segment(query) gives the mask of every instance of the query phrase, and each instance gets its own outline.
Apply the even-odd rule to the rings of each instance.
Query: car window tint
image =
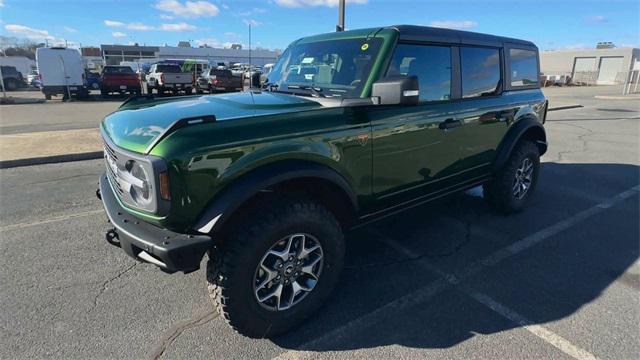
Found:
[[[418,77],[420,94],[418,98],[422,101],[434,101],[447,100],[451,98],[451,48],[444,46],[427,46],[421,45],[399,44],[396,49],[387,73],[388,76],[410,76],[414,75]]]
[[[521,86],[526,86],[535,85],[538,83],[537,57],[535,51],[519,49],[510,49],[509,54],[511,78],[510,81],[512,86],[516,87]]]
[[[110,73],[119,74],[117,73],[124,74],[129,74],[134,73],[132,69],[129,67],[105,67],[104,72],[106,73]]]
[[[499,88],[501,72],[500,71],[500,55],[498,49],[488,48],[460,47],[461,67],[462,86],[463,98],[494,95]]]

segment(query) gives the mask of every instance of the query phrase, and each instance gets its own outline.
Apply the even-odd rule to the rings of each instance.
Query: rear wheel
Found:
[[[208,288],[217,310],[236,331],[246,336],[255,338],[270,337],[287,331],[301,323],[318,309],[325,301],[337,282],[342,267],[344,254],[343,234],[335,217],[324,207],[312,201],[300,200],[283,201],[279,206],[269,208],[269,211],[256,211],[250,223],[244,223],[226,239],[224,245],[211,251],[207,269]]]
[[[153,88],[147,84],[146,87],[146,93],[150,95],[153,94]]]
[[[504,167],[496,173],[493,179],[483,187],[485,199],[497,210],[504,213],[513,213],[521,211],[531,198],[535,191],[537,183],[540,163],[539,158],[539,149],[532,141],[523,141],[517,145]]]
[[[17,89],[18,87],[18,83],[16,80],[12,79],[6,79],[4,80],[4,84],[5,86],[7,91],[13,91]]]

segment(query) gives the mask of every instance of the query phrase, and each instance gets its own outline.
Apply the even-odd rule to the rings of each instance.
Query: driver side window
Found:
[[[396,49],[387,72],[387,76],[410,76],[414,75],[418,77],[420,94],[419,95],[420,101],[438,101],[449,100],[451,97],[451,79],[452,75],[451,52],[451,48],[446,46],[419,45],[407,44],[399,44]]]

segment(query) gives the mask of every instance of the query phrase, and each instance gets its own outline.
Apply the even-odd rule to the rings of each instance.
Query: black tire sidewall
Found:
[[[536,189],[539,175],[540,161],[537,147],[532,143],[524,141],[514,154],[508,165],[504,174],[503,184],[509,184],[508,188],[501,190],[504,192],[503,196],[506,196],[506,205],[510,211],[519,211],[523,209],[525,205],[529,202]],[[517,170],[525,159],[526,157],[534,164],[531,185],[524,197],[517,200],[513,194],[513,181]]]
[[[260,337],[264,337],[280,333],[298,324],[318,309],[325,301],[337,282],[341,271],[344,255],[343,235],[337,223],[328,222],[321,215],[305,212],[297,214],[290,212],[284,217],[279,217],[268,225],[258,226],[240,233],[244,243],[250,243],[242,253],[234,252],[236,259],[229,258],[229,254],[225,255],[225,262],[230,261],[237,262],[229,276],[226,296],[233,300],[229,307],[230,316],[236,316],[236,327],[251,327],[257,334],[249,334]],[[289,309],[280,311],[273,311],[266,309],[259,304],[253,292],[253,283],[256,270],[265,253],[278,241],[292,234],[303,233],[311,235],[320,243],[323,253],[323,260],[322,271],[315,287],[305,298]],[[255,229],[262,232],[256,234]],[[238,319],[238,314],[243,317]]]

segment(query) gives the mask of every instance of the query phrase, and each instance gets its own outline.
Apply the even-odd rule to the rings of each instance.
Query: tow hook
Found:
[[[107,231],[105,235],[105,238],[108,243],[117,247],[121,247],[121,244],[119,240],[118,234],[114,228]]]
[[[96,191],[96,195],[99,200],[102,200],[101,195],[101,194],[99,187]]]

